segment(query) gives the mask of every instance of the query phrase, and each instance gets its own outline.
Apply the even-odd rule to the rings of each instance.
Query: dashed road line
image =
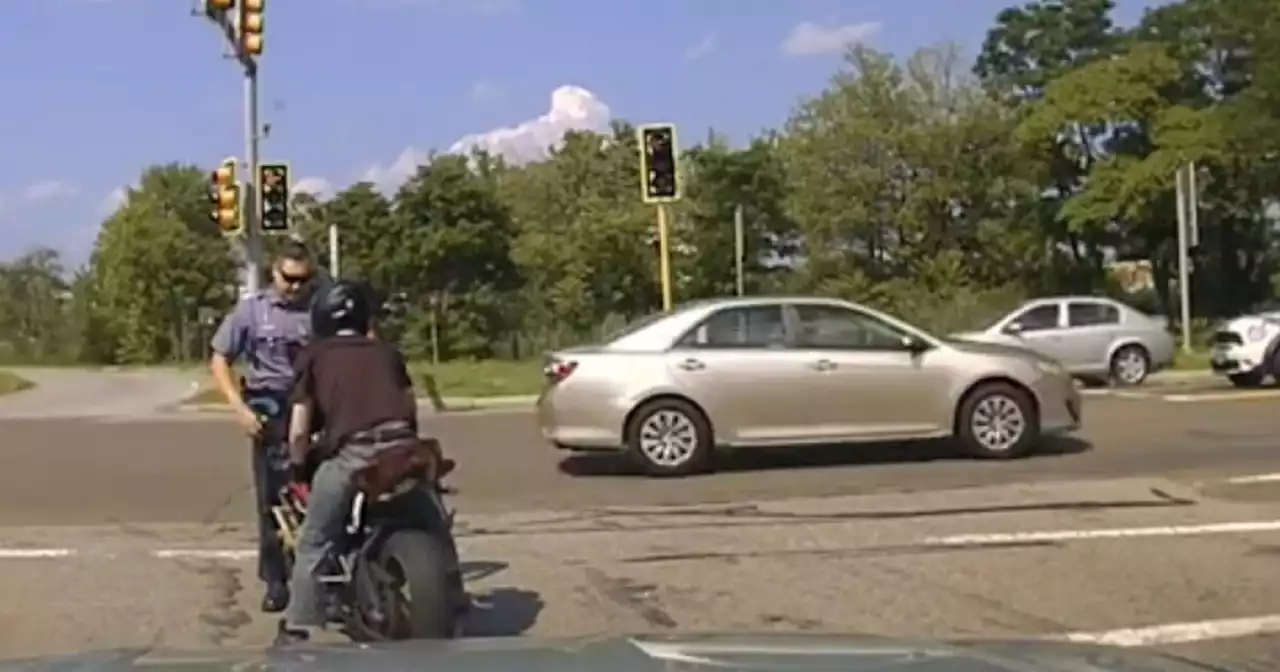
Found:
[[[1229,639],[1280,633],[1280,614],[1252,617],[1234,618],[1117,629],[1097,632],[1080,632],[1049,638],[1080,643],[1130,647],[1164,646],[1214,640]]]
[[[1211,524],[1099,529],[1053,530],[976,534],[963,534],[929,537],[924,540],[925,545],[954,546],[969,546],[1002,545],[1013,543],[1021,543],[1158,537],[1193,536],[1216,534],[1243,534],[1280,531],[1280,520],[1265,520],[1215,523]]]

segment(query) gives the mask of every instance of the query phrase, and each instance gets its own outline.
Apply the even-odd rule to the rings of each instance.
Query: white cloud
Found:
[[[309,176],[296,181],[292,186],[292,190],[295,192],[311,194],[317,196],[329,196],[333,191],[333,185],[327,179],[316,176]]]
[[[546,158],[550,147],[560,142],[566,132],[574,130],[604,132],[609,129],[612,115],[608,106],[587,89],[578,86],[566,85],[555,89],[550,96],[550,109],[542,115],[515,125],[463,137],[448,148],[448,153],[464,153],[478,148],[502,156],[515,163],[525,163]],[[402,152],[389,166],[373,166],[365,172],[362,179],[372,182],[384,189],[393,189],[407,180],[428,157],[427,151],[411,147]]]
[[[866,41],[878,34],[883,26],[879,23],[873,22],[838,25],[827,25],[806,21],[798,24],[793,28],[781,46],[781,52],[791,56],[810,56],[840,54],[850,45]]]
[[[548,112],[514,126],[495,129],[484,133],[465,136],[449,147],[449,153],[461,153],[477,149],[483,149],[518,163],[528,162],[545,158],[550,147],[558,143],[567,131],[578,130],[603,132],[608,130],[612,115],[608,106],[586,88],[568,85],[559,87],[552,92]]]
[[[97,211],[100,216],[107,217],[113,214],[120,208],[124,206],[128,198],[128,187],[117,187],[107,194],[99,205]]]
[[[718,45],[719,38],[717,33],[712,32],[703,37],[700,41],[686,50],[684,57],[686,61],[694,61],[706,57],[715,51]]]
[[[75,187],[65,182],[54,180],[48,180],[33,184],[26,188],[23,194],[24,200],[31,202],[38,202],[71,197],[78,193]]]

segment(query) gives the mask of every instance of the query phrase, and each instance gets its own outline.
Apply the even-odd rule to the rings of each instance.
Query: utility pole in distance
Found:
[[[241,184],[242,194],[241,209],[244,217],[243,238],[245,289],[249,292],[258,291],[262,254],[260,210],[257,206],[259,186],[256,182],[259,176],[259,144],[261,136],[258,96],[258,60],[262,53],[264,44],[263,37],[265,0],[200,0],[202,14],[217,26],[226,38],[234,58],[243,66],[244,80],[245,171],[249,177]]]

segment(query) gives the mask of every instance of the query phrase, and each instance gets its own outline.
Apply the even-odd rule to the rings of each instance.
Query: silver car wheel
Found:
[[[1116,377],[1125,384],[1136,384],[1146,378],[1147,368],[1147,362],[1142,352],[1135,348],[1128,348],[1119,354],[1116,361]]]
[[[991,452],[1005,452],[1015,447],[1022,438],[1027,428],[1027,422],[1023,412],[1016,400],[1001,394],[992,394],[982,399],[974,406],[970,421],[970,426],[974,439],[985,449]]]
[[[698,443],[697,429],[693,420],[683,413],[674,410],[664,409],[656,412],[645,418],[639,428],[638,446],[645,458],[654,464],[664,467],[677,467],[687,462],[694,456]]]

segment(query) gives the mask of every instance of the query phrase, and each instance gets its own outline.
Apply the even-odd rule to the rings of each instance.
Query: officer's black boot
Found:
[[[290,595],[288,585],[283,582],[271,582],[267,586],[266,592],[263,598],[261,608],[264,613],[279,613],[285,610],[288,604]]]

